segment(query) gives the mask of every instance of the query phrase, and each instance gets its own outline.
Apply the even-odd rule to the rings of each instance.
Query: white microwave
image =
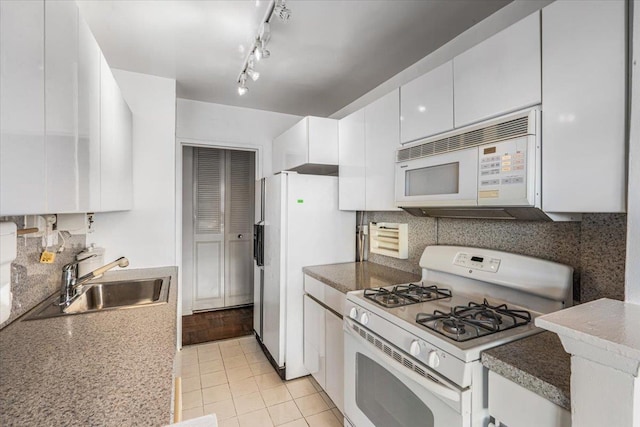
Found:
[[[522,111],[436,136],[407,145],[397,151],[396,162],[396,205],[414,215],[423,216],[510,219],[550,219],[541,209],[541,177],[540,109],[536,108]]]

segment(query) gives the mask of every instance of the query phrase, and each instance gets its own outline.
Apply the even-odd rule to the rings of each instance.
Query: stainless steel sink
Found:
[[[117,309],[124,309],[140,307],[147,307],[153,305],[164,304],[168,302],[170,277],[134,280],[105,282],[85,285],[73,302],[66,307],[58,305],[59,293],[57,293],[43,302],[28,315],[24,320],[31,320],[61,316]]]

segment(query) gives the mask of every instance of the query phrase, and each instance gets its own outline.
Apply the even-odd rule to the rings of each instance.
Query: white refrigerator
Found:
[[[338,211],[338,177],[299,174],[292,172],[284,172],[263,179],[263,185],[256,185],[257,189],[263,188],[260,195],[264,208],[259,210],[264,213],[257,223],[263,225],[256,234],[255,251],[262,254],[263,266],[256,263],[256,281],[254,291],[254,329],[270,357],[287,380],[309,374],[303,365],[303,300],[304,290],[302,267],[307,266],[355,261],[355,231],[356,221],[355,212]]]

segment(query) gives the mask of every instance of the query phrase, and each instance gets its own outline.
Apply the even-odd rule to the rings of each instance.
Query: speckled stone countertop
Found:
[[[550,332],[544,332],[482,352],[481,361],[484,366],[500,375],[566,409],[570,411],[570,376],[571,370],[570,355],[566,353],[557,335]]]
[[[100,281],[172,276],[168,304],[123,310],[116,310],[30,321],[19,319],[0,331],[0,426],[159,426],[171,423],[172,372],[176,345],[177,269],[173,267],[147,269],[110,271]]]
[[[383,286],[420,281],[420,276],[415,274],[380,265],[375,263],[366,262],[355,262],[304,267],[302,272],[344,293],[351,291]]]

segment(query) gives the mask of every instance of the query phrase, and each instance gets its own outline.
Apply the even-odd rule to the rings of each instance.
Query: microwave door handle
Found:
[[[399,363],[395,362],[387,365],[387,368],[392,368],[398,372],[424,387],[434,394],[455,402],[460,402],[461,398],[460,392],[439,383],[428,377],[423,377],[412,370]],[[363,340],[359,335],[352,331],[351,328],[346,321],[343,329],[345,332],[353,337],[360,343],[364,343],[367,345],[371,345],[367,340]]]

